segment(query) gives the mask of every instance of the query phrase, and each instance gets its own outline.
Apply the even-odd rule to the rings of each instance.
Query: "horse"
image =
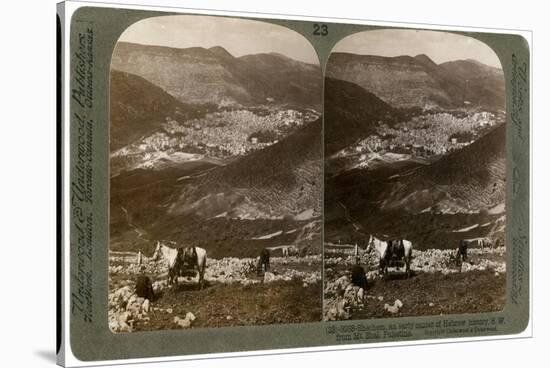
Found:
[[[268,249],[267,248],[263,248],[258,258],[257,273],[260,276],[263,270],[264,273],[269,271],[270,267],[270,253]]]
[[[204,281],[204,276],[206,265],[207,254],[205,249],[198,247],[187,247],[178,249],[182,264],[182,271],[187,271],[191,270],[196,269],[199,278],[198,282],[199,288],[200,291],[202,289]]]
[[[177,278],[182,265],[181,262],[181,258],[179,255],[178,250],[164,245],[159,241],[158,242],[151,260],[158,261],[161,256],[168,264],[168,284],[177,284]]]
[[[157,245],[155,251],[151,260],[156,261],[162,256],[168,262],[168,278],[169,284],[177,284],[177,278],[183,271],[195,268],[197,269],[199,276],[199,289],[202,289],[203,285],[205,268],[206,268],[206,250],[198,247],[191,247],[175,249],[164,245],[157,241]]]
[[[393,257],[394,258],[402,259],[405,261],[407,278],[410,278],[410,264],[412,257],[412,253],[413,247],[410,241],[403,239],[395,241],[383,241],[371,235],[370,235],[366,250],[369,252],[374,249],[377,253],[379,257],[379,273],[384,276],[387,275],[387,268]]]

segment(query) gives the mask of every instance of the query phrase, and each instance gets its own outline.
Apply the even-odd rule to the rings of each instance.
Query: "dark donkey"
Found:
[[[468,241],[463,239],[459,241],[459,245],[456,251],[456,255],[455,253],[451,253],[450,256],[450,264],[454,263],[456,266],[461,267],[463,262],[467,261],[467,257]]]
[[[262,275],[261,274],[269,271],[270,267],[270,253],[268,249],[267,248],[263,248],[261,252],[258,260],[257,271],[258,275]]]

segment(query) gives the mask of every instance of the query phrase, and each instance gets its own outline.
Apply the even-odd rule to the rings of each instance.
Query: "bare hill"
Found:
[[[366,137],[375,132],[376,124],[380,121],[391,124],[392,121],[396,121],[399,116],[399,112],[394,109],[372,93],[354,83],[327,77],[325,80],[325,156],[329,156],[341,149],[348,146],[357,140]]]
[[[173,214],[195,213],[205,217],[211,217],[222,214],[230,217],[234,216],[249,218],[280,218],[296,216],[311,211],[311,216],[320,214],[321,186],[321,119],[303,127],[278,143],[240,158],[229,164],[211,172],[195,182],[185,187],[178,200],[173,203],[170,210]]]
[[[137,75],[160,87],[180,101],[188,103],[236,103],[248,105],[263,103],[270,103],[320,109],[322,78],[319,66],[303,63],[278,54],[266,54],[252,55],[236,58],[220,46],[208,49],[197,47],[181,49],[157,46],[143,45],[132,43],[118,42],[112,57],[112,68]]]
[[[123,72],[112,70],[110,82],[110,143],[111,151],[121,148],[141,137],[148,135],[158,130],[167,117],[174,119],[192,119],[203,115],[207,110],[207,106],[201,106],[183,103],[179,101],[167,93],[161,88],[138,76]]]
[[[430,165],[420,168],[413,174],[404,178],[399,178],[399,182],[395,184],[383,203],[382,208],[387,209],[401,208],[411,212],[419,212],[427,208],[437,208],[441,211],[457,212],[487,210],[505,201],[505,143],[506,127],[503,123],[472,144],[460,150],[444,156]]]
[[[490,67],[474,60],[460,60],[436,64],[427,55],[388,57],[365,55],[359,55],[348,53],[332,53],[327,66],[327,76],[352,82],[371,92],[393,107],[450,108],[466,106],[479,106],[486,109],[504,109],[504,80],[502,70]]]

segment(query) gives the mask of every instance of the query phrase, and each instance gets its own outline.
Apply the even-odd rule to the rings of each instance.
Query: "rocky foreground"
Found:
[[[429,249],[425,251],[413,251],[411,267],[414,276],[407,280],[397,276],[389,281],[382,281],[378,275],[378,258],[373,254],[362,254],[360,263],[365,268],[369,286],[366,290],[352,284],[349,269],[356,262],[353,256],[334,257],[325,259],[324,320],[335,320],[412,315],[429,315],[445,313],[484,311],[498,309],[505,295],[505,279],[506,267],[504,246],[497,248],[473,249],[468,251],[468,259],[459,266],[450,260],[454,250]],[[478,297],[483,294],[483,298]]]
[[[242,292],[254,295],[254,288],[259,288],[258,295],[271,285],[278,290],[287,287],[293,290],[301,287],[307,294],[321,283],[321,255],[301,257],[271,258],[271,270],[258,277],[255,267],[257,260],[252,258],[234,258],[208,259],[205,274],[207,287],[203,290],[197,290],[197,277],[179,277],[178,286],[169,286],[166,278],[167,266],[165,262],[144,261],[141,265],[137,264],[135,256],[123,256],[111,255],[110,260],[109,326],[113,332],[130,332],[160,326],[164,328],[189,328],[195,325],[209,324],[212,316],[200,315],[193,310],[181,311],[182,306],[194,299],[199,303],[217,302],[213,292],[220,293],[218,303],[227,304],[229,298],[226,294],[231,292],[238,294]],[[135,296],[135,279],[140,273],[151,277],[155,300],[146,299]],[[234,317],[228,314],[224,317],[224,324],[232,322]],[[208,320],[199,321],[200,317]],[[181,297],[182,303],[178,302]]]

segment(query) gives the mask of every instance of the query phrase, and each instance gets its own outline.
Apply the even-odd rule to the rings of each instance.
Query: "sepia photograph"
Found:
[[[109,327],[114,332],[317,322],[322,320],[322,145],[322,75],[316,51],[303,36],[285,27],[246,19],[193,15],[150,17],[131,25],[118,40],[111,59],[110,92]]]
[[[356,33],[341,40],[333,49],[326,66],[324,104],[324,320],[339,320],[491,312],[503,310],[506,300],[506,129],[505,80],[500,61],[492,49],[478,39],[454,33],[406,29],[388,29]]]

